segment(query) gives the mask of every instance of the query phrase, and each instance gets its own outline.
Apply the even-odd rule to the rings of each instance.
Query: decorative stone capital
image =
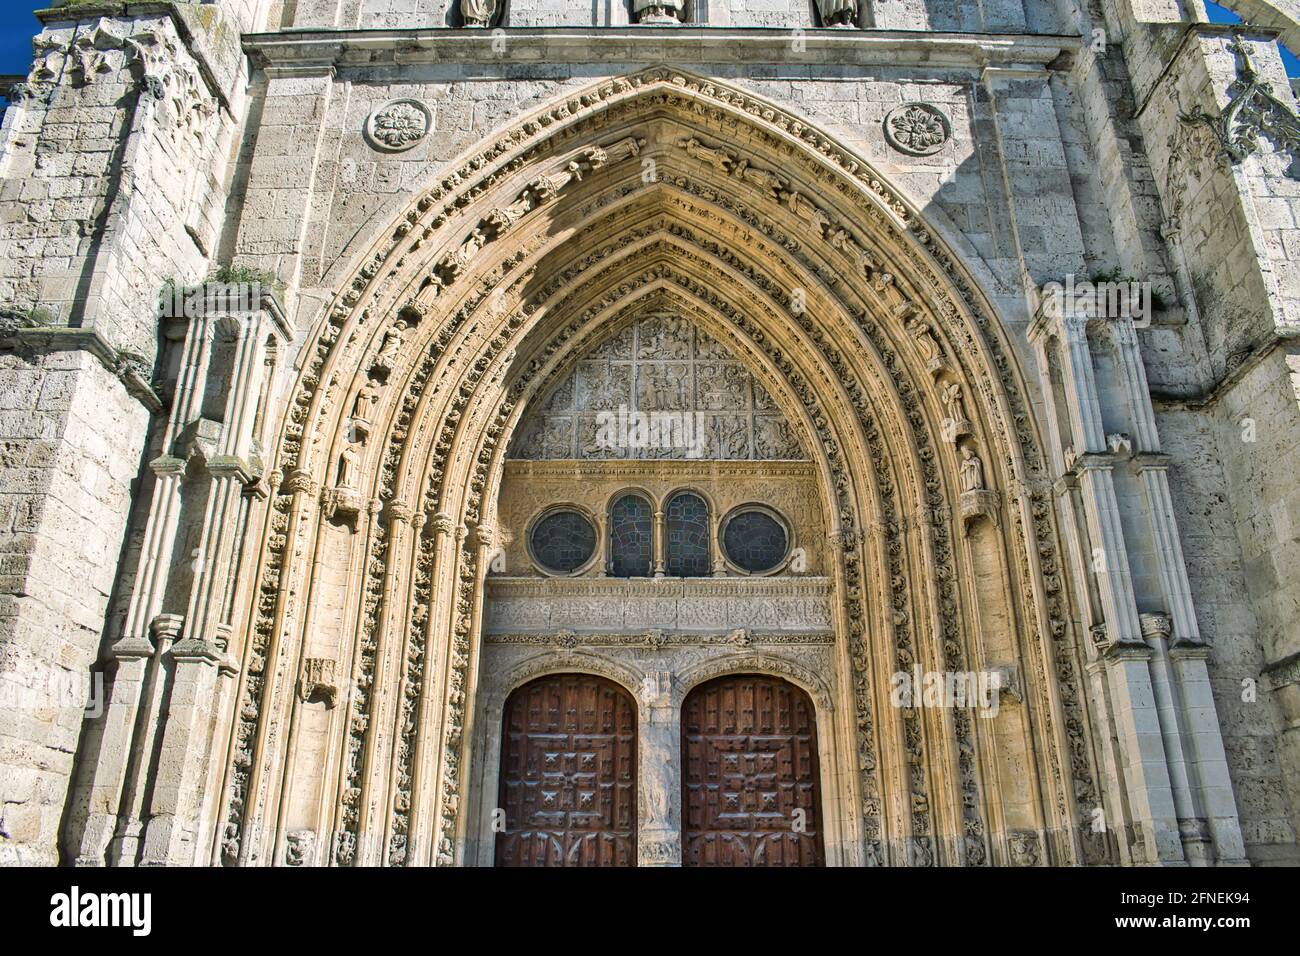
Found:
[[[1169,640],[1172,632],[1172,620],[1167,614],[1145,613],[1139,615],[1140,626],[1143,638],[1149,641],[1154,640]]]
[[[317,485],[308,471],[300,469],[296,469],[288,474],[285,480],[285,487],[289,492],[297,494],[301,493],[314,496]]]
[[[150,629],[154,642],[159,645],[170,645],[178,639],[182,631],[185,620],[184,615],[174,614],[160,614],[150,623]]]

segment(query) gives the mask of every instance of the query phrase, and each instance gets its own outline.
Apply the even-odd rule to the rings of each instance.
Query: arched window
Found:
[[[707,576],[710,572],[709,535],[709,511],[706,502],[694,493],[681,493],[674,496],[669,502],[666,513],[666,566],[668,575],[682,577]]]
[[[637,494],[624,494],[613,503],[610,512],[610,573],[616,577],[648,577],[651,572],[653,549],[653,513],[649,501]]]

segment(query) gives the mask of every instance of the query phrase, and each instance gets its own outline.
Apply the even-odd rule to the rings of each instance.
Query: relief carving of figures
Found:
[[[749,161],[745,159],[738,159],[732,166],[731,173],[757,188],[770,192],[773,198],[777,198],[785,186],[785,180],[773,173],[750,165]]]
[[[817,0],[817,5],[822,27],[845,27],[855,25],[858,9],[857,0]]]
[[[730,173],[731,167],[735,160],[731,155],[719,148],[708,147],[695,137],[680,140],[679,145],[692,157],[725,173]]]

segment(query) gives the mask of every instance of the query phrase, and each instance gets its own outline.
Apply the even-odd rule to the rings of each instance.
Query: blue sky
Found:
[[[31,56],[31,37],[39,30],[39,24],[30,10],[50,6],[53,0],[30,4],[25,0],[4,0],[4,9],[0,10],[0,74],[25,74],[30,64]],[[1238,17],[1217,4],[1207,2],[1206,6],[1212,22],[1237,22]],[[1300,76],[1300,60],[1284,48],[1283,55],[1289,76]]]

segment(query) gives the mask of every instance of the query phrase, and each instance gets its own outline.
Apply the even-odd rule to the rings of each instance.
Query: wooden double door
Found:
[[[681,712],[683,866],[815,866],[824,863],[818,788],[819,774],[815,710],[806,693],[781,679],[762,675],[728,675],[692,689]],[[497,866],[635,866],[637,858],[637,708],[630,694],[614,682],[586,674],[561,674],[540,678],[516,690],[506,702],[503,727],[499,806],[505,811],[504,830],[496,835]]]

